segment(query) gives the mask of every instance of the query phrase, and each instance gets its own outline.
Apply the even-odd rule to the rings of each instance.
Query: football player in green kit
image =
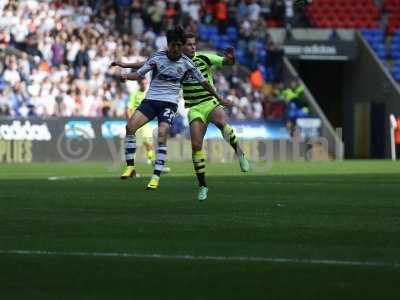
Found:
[[[192,159],[199,185],[198,200],[203,201],[207,199],[208,189],[205,177],[205,155],[202,149],[204,137],[207,127],[210,122],[217,126],[221,132],[223,137],[232,147],[237,155],[242,172],[248,172],[250,169],[250,165],[239,144],[233,129],[226,121],[227,117],[223,108],[215,97],[201,86],[194,78],[186,77],[182,84],[185,107],[189,108],[188,117],[190,125],[190,129],[192,149]],[[235,62],[234,49],[230,48],[226,50],[224,56],[220,56],[215,54],[198,52],[196,50],[197,45],[195,35],[190,33],[186,33],[183,48],[183,53],[191,59],[202,74],[209,82],[213,87],[213,67],[221,67],[227,65],[233,65]],[[129,63],[115,62],[111,65],[127,68],[140,68],[144,63]]]

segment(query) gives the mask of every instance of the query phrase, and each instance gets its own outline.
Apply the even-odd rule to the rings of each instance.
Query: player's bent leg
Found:
[[[241,154],[242,152],[236,136],[233,129],[226,121],[226,116],[225,112],[221,106],[217,106],[213,111],[211,115],[211,122],[217,126],[221,132],[222,136],[224,137],[225,141],[231,145],[237,155]]]
[[[144,141],[143,144],[145,148],[146,152],[146,156],[148,161],[148,164],[154,164],[155,160],[155,153],[154,148],[152,143],[147,141]]]
[[[226,116],[225,112],[221,106],[214,109],[211,115],[211,122],[213,123],[220,129],[221,133],[225,140],[227,142],[231,145],[235,152],[239,160],[239,164],[242,172],[248,172],[250,169],[250,164],[241,148],[237,138],[232,127],[226,122]]]
[[[155,153],[153,143],[153,133],[149,125],[147,124],[141,128],[142,137],[143,141],[144,148],[145,146],[147,160],[148,164],[154,164],[155,158]]]
[[[125,157],[127,165],[120,177],[122,179],[126,179],[132,177],[136,177],[136,173],[134,165],[134,158],[136,150],[136,138],[135,134],[137,130],[149,121],[148,117],[147,117],[140,111],[136,110],[129,120],[126,126],[126,134],[124,142],[125,150]]]
[[[194,167],[198,181],[199,186],[198,201],[204,201],[207,197],[208,188],[207,187],[205,177],[205,155],[202,149],[203,144],[203,140],[206,126],[201,119],[194,119],[190,124],[190,128],[192,148],[192,159]]]
[[[170,124],[164,122],[160,122],[158,128],[158,145],[156,154],[156,158],[154,168],[154,173],[147,187],[148,190],[153,190],[158,189],[159,185],[160,176],[164,169],[167,156],[167,136],[169,132],[170,128]]]

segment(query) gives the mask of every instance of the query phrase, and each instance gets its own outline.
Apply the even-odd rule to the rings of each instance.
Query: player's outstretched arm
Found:
[[[156,67],[156,62],[152,59],[154,58],[151,58],[145,62],[142,67],[140,67],[137,71],[126,74],[121,74],[119,75],[119,79],[123,81],[128,80],[133,80],[131,81],[137,80],[144,77],[146,73],[147,73],[151,70],[155,69],[157,66]]]
[[[207,80],[203,80],[205,81],[201,81],[200,83],[203,87],[205,89],[210,92],[213,96],[217,98],[220,104],[224,106],[231,106],[232,104],[231,102],[224,99],[219,96],[215,90]]]
[[[191,68],[189,70],[196,80],[201,84],[203,88],[213,95],[217,100],[218,98],[219,103],[224,106],[230,106],[232,105],[230,101],[227,101],[221,98],[217,93],[214,87],[209,83],[207,79],[205,79],[201,72],[197,69],[193,63],[189,63],[189,64]]]
[[[224,54],[223,56],[211,53],[203,54],[202,52],[201,54],[197,56],[202,59],[206,62],[209,67],[213,66],[220,67],[228,65],[229,66],[234,65],[235,61],[235,52],[233,47],[228,47],[228,48],[224,50]]]
[[[141,62],[131,63],[125,63],[118,61],[113,61],[110,65],[110,67],[113,67],[118,66],[124,68],[129,68],[138,69],[142,67],[144,65],[145,61]]]
[[[137,72],[130,72],[132,73],[125,74],[121,74],[118,76],[121,81],[131,80],[132,81],[138,80],[139,79],[144,77]]]

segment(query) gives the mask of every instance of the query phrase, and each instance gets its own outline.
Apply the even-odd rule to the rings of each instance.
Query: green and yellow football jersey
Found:
[[[189,77],[182,83],[183,89],[183,96],[185,103],[185,107],[192,107],[200,103],[215,99],[215,97],[201,86],[201,84],[193,78]],[[205,78],[207,79],[209,83],[213,86],[213,73],[212,66],[222,66],[224,58],[218,55],[209,53],[202,53],[196,52],[192,60]]]
[[[142,101],[145,97],[145,93],[144,91],[136,90],[131,93],[129,97],[129,101],[127,105],[129,117],[132,115],[139,106]]]

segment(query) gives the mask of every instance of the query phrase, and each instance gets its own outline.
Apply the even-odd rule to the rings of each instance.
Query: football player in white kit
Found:
[[[182,53],[183,46],[185,39],[183,29],[179,27],[174,29],[167,31],[167,39],[168,49],[154,53],[145,63],[141,68],[134,72],[119,75],[121,80],[137,80],[144,77],[147,72],[152,71],[152,79],[148,90],[144,99],[129,120],[126,127],[125,148],[125,156],[127,165],[121,177],[124,178],[132,177],[135,172],[134,159],[136,148],[136,139],[135,134],[138,129],[148,122],[157,117],[158,121],[158,144],[154,169],[154,173],[147,187],[148,191],[158,189],[160,176],[165,164],[167,153],[167,136],[176,113],[183,81],[189,76],[200,82],[204,88],[217,98],[220,104],[225,106],[230,105],[230,102],[222,99],[189,58]]]

